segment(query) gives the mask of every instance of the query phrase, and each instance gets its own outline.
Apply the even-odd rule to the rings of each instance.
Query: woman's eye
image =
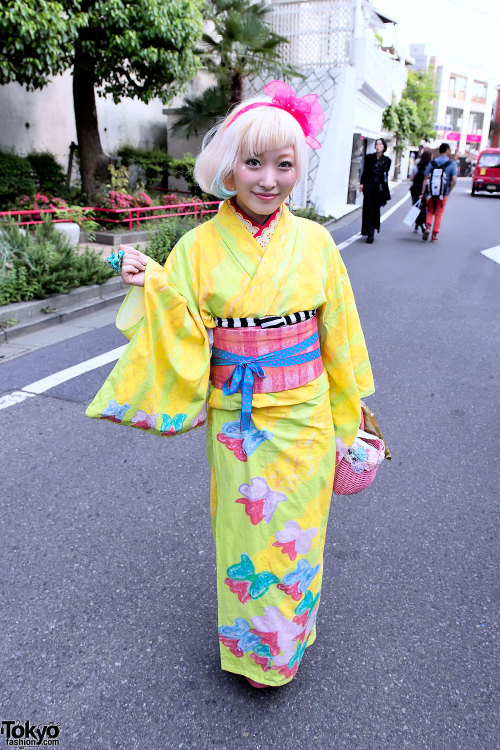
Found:
[[[292,169],[294,165],[293,164],[291,161],[285,160],[287,161],[284,161],[280,162],[279,167],[282,168],[288,169]]]
[[[260,166],[260,163],[258,159],[254,158],[250,158],[245,161],[245,164],[252,167],[256,167]]]

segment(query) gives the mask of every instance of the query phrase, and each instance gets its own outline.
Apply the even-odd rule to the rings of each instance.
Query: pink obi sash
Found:
[[[317,334],[317,320],[315,316],[308,320],[292,325],[268,329],[258,327],[240,328],[228,328],[218,327],[214,328],[214,350],[221,350],[250,359],[280,352],[299,345],[307,339]],[[253,378],[253,393],[280,392],[296,388],[317,379],[324,370],[323,362],[320,353],[312,359],[296,364],[275,365],[266,367],[265,361],[261,362],[266,376]],[[214,387],[222,390],[225,382],[231,377],[235,368],[234,364],[211,365],[210,377]],[[302,354],[307,355],[318,349],[317,341],[300,350]]]

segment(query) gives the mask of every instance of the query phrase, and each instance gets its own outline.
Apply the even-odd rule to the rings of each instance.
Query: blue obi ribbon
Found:
[[[242,396],[242,408],[240,422],[240,430],[243,432],[249,429],[253,395],[254,374],[262,378],[266,377],[263,367],[279,367],[296,365],[309,362],[321,356],[319,346],[310,352],[300,353],[311,346],[318,343],[319,339],[318,332],[314,334],[298,344],[291,347],[255,357],[247,357],[233,353],[214,347],[212,350],[211,365],[215,366],[226,365],[235,365],[234,369],[231,375],[226,379],[222,390],[225,395],[233,395],[240,388]]]

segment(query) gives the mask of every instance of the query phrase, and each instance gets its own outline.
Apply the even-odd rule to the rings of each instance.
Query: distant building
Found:
[[[433,71],[437,95],[434,112],[437,141],[445,140],[450,143],[453,152],[462,156],[476,156],[488,143],[492,105],[496,91],[495,82],[481,70],[455,62],[451,62],[437,56],[426,54],[426,47],[422,44],[411,44],[410,55],[415,59],[415,69]]]

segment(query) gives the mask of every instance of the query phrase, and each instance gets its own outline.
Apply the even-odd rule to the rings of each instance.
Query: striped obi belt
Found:
[[[273,320],[284,321],[277,327],[265,326],[265,322],[270,320],[271,316],[259,319],[236,319],[248,321],[244,324],[234,325],[234,319],[216,319],[211,360],[211,379],[214,387],[222,390],[225,395],[231,395],[240,390],[242,397],[242,407],[240,426],[242,432],[249,428],[253,393],[279,392],[296,388],[318,378],[324,370],[320,349],[317,322],[314,311],[278,318],[273,315]],[[285,318],[300,321],[289,324]]]

